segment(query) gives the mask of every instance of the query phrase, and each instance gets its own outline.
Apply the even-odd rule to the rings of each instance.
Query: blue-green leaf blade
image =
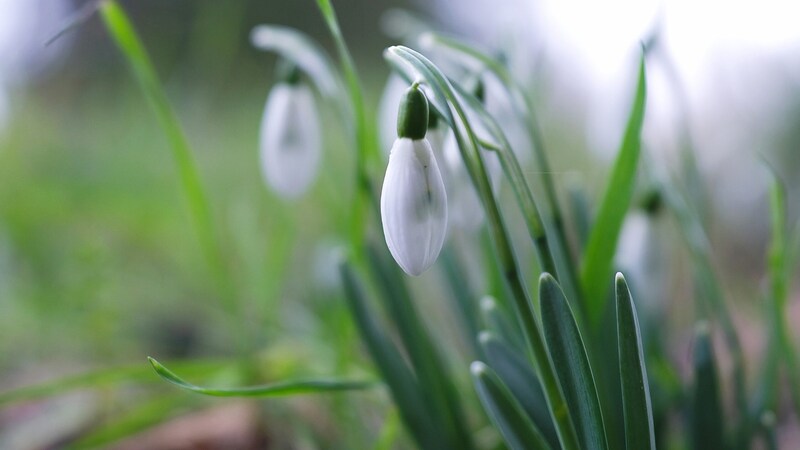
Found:
[[[477,361],[472,363],[470,369],[478,396],[493,423],[500,432],[504,440],[511,450],[522,450],[551,449],[550,445],[546,442],[542,435],[526,414],[518,402],[496,374],[483,363]]]
[[[645,60],[643,55],[640,61],[637,87],[624,136],[611,174],[609,183],[604,193],[587,245],[581,268],[581,287],[583,291],[590,323],[596,325],[600,319],[605,307],[616,247],[624,218],[632,200],[635,184],[641,144],[640,136],[645,113],[646,87]]]
[[[648,380],[646,372],[640,329],[635,307],[628,286],[622,274],[617,274],[615,281],[617,306],[617,327],[619,354],[620,376],[622,392],[622,400],[626,441],[626,449],[650,449],[655,450],[655,440],[652,411]]]
[[[708,324],[704,321],[697,325],[693,357],[695,381],[691,413],[691,448],[696,450],[709,449],[724,449],[723,413],[720,396],[717,371]]]
[[[581,447],[588,450],[608,449],[602,414],[597,393],[596,386],[584,345],[572,311],[557,281],[548,273],[541,275],[539,287],[540,291],[541,313],[545,338],[551,359],[559,378],[559,382],[564,394],[569,412],[573,419]]]
[[[488,365],[492,368],[500,379],[504,383],[548,443],[555,448],[559,448],[558,436],[553,423],[540,382],[537,377],[533,368],[521,352],[508,345],[490,332],[481,332],[478,339],[480,343]]]

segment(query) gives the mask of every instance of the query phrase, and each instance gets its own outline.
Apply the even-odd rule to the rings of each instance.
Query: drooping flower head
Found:
[[[294,199],[305,193],[316,178],[321,157],[320,127],[313,93],[310,88],[302,79],[298,68],[292,64],[286,63],[279,66],[278,81],[271,91],[266,102],[260,130],[260,160],[263,175],[268,186],[278,194],[287,199]]]
[[[397,124],[397,138],[392,146],[381,195],[381,213],[385,238],[391,254],[403,270],[410,275],[420,275],[434,263],[440,252],[445,238],[447,226],[447,199],[441,174],[429,142],[425,139],[429,118],[428,101],[416,83],[408,89],[400,105]]]

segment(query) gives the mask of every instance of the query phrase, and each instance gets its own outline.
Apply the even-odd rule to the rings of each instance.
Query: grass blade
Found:
[[[480,334],[479,339],[487,362],[493,369],[499,378],[508,388],[511,393],[539,430],[549,445],[555,448],[559,448],[558,437],[548,410],[546,406],[546,400],[540,383],[529,363],[516,351],[491,333],[485,331]]]
[[[605,309],[615,250],[625,215],[632,200],[641,145],[640,138],[645,111],[646,89],[645,60],[643,55],[640,61],[637,88],[624,136],[611,174],[610,181],[604,193],[588,242],[583,260],[580,280],[590,324],[597,326]]]
[[[546,442],[539,431],[527,416],[518,402],[496,374],[487,366],[483,363],[477,361],[472,363],[470,368],[479,398],[490,418],[501,434],[511,450],[550,449],[550,445]]]
[[[559,379],[570,414],[573,418],[581,448],[589,450],[608,449],[602,415],[595,383],[583,342],[571,309],[559,285],[551,275],[545,273],[540,278],[540,293],[541,311],[544,334],[552,361]]]
[[[374,381],[358,381],[329,378],[293,380],[240,388],[211,388],[199,386],[189,383],[151,357],[147,358],[158,375],[164,380],[184,389],[204,395],[220,397],[271,397],[315,393],[368,389],[380,385]]]
[[[650,449],[655,450],[655,440],[652,411],[648,380],[646,372],[641,335],[636,310],[626,282],[622,274],[618,273],[616,277],[617,321],[620,373],[626,442],[626,449]]]
[[[445,448],[446,446],[441,435],[433,425],[435,421],[427,408],[415,374],[411,371],[398,350],[388,337],[383,326],[376,319],[374,314],[368,305],[364,291],[349,264],[343,262],[340,267],[347,302],[362,338],[389,389],[405,425],[416,442],[423,449]]]
[[[721,403],[717,372],[710,336],[709,326],[705,321],[697,324],[693,359],[694,363],[695,383],[691,413],[691,448],[696,450],[715,449],[724,449],[723,415]]]

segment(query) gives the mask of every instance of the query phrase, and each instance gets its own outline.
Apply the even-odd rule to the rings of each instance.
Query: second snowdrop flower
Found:
[[[415,83],[407,90],[399,109],[397,125],[397,138],[392,147],[381,195],[381,213],[385,238],[391,254],[403,270],[410,275],[420,275],[436,261],[444,242],[447,228],[447,199],[441,174],[429,142],[425,138],[428,126],[429,112],[427,98]]]
[[[294,199],[305,193],[316,178],[321,156],[320,126],[313,93],[308,85],[302,81],[297,66],[287,65],[280,70],[278,83],[272,88],[266,103],[260,129],[260,157],[262,172],[268,186],[285,199]]]

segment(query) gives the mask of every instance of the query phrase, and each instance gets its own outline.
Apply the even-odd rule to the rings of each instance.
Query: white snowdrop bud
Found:
[[[261,124],[260,137],[260,156],[262,172],[268,186],[281,196],[288,199],[296,198],[305,193],[316,178],[321,157],[321,149],[320,126],[313,94],[309,86],[300,80],[296,67],[285,70],[283,78],[272,89],[267,99]]]
[[[428,107],[426,98],[418,87],[412,86],[401,103],[398,119],[398,136],[391,150],[381,196],[381,213],[385,238],[390,252],[400,267],[410,275],[419,275],[429,268],[437,259],[445,239],[447,224],[447,198],[441,174],[429,143],[425,138],[428,122]]]

